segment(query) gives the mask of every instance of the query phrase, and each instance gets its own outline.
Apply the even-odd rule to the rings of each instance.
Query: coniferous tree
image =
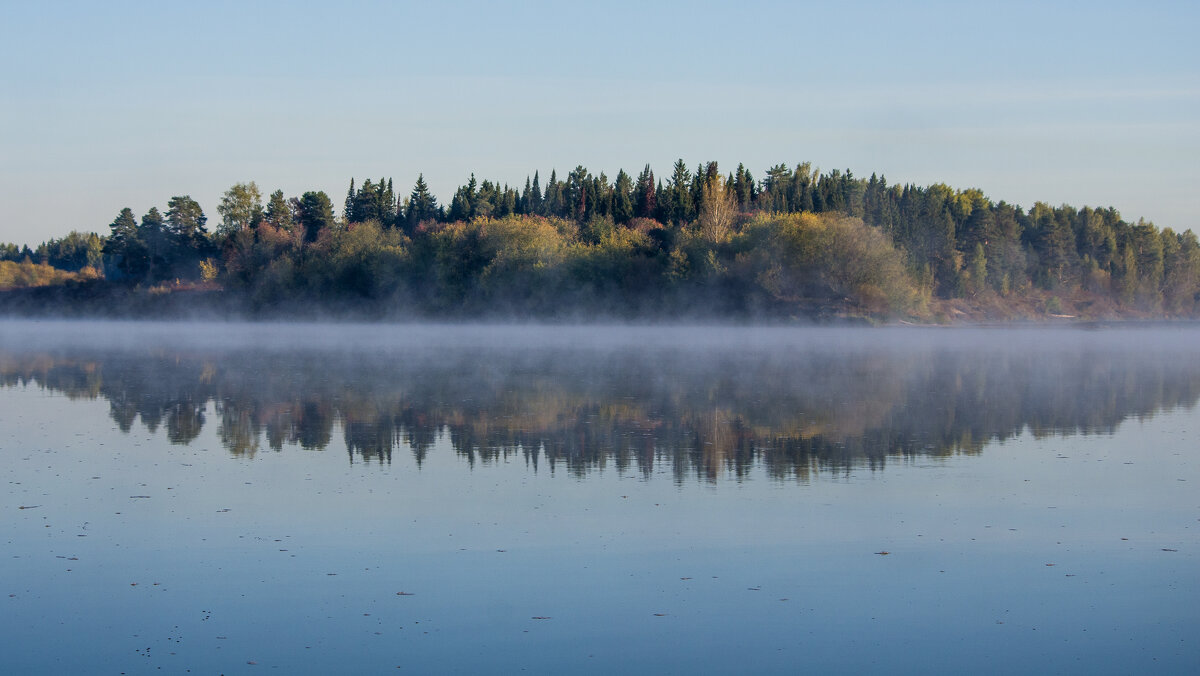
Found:
[[[592,211],[589,207],[589,194],[591,186],[591,174],[580,164],[568,174],[564,190],[564,198],[567,215],[578,222],[583,223],[592,215]]]
[[[188,195],[172,197],[168,202],[168,210],[165,218],[169,233],[182,242],[207,235],[206,226],[207,219],[200,205]]]
[[[703,194],[706,184],[708,178],[706,168],[704,164],[698,164],[695,174],[693,175],[689,190],[689,194],[692,204],[692,215],[697,214],[703,198]]]
[[[131,209],[127,207],[123,209],[110,225],[110,234],[103,250],[104,254],[116,260],[116,266],[125,276],[138,281],[144,277],[149,268],[148,252],[140,237],[137,223]]]
[[[1039,202],[1034,205],[1029,214],[1033,227],[1034,249],[1038,257],[1037,277],[1046,288],[1054,288],[1066,282],[1071,274],[1071,263],[1076,256],[1074,233],[1068,222],[1046,204]]]
[[[429,190],[427,185],[423,178],[423,173],[419,175],[409,199],[408,208],[405,218],[407,229],[411,232],[421,223],[437,219],[439,215],[439,210],[436,199]]]
[[[747,210],[753,204],[754,196],[753,190],[754,186],[754,182],[750,172],[746,170],[743,164],[739,163],[737,170],[731,183],[735,195],[740,209]]]
[[[167,277],[169,264],[167,258],[172,248],[164,217],[156,207],[152,207],[142,218],[141,223],[138,227],[138,237],[146,248],[148,265],[147,276],[152,281],[158,281]]]
[[[788,194],[792,183],[793,173],[786,165],[781,163],[772,167],[767,170],[763,179],[760,194],[760,208],[770,212],[785,213],[790,212]]]
[[[532,213],[530,210],[529,205],[532,199],[532,194],[531,181],[528,175],[527,176],[523,192],[518,196],[517,205],[517,213],[527,215]]]
[[[694,215],[695,202],[691,194],[691,175],[682,159],[678,159],[674,166],[669,188],[669,204],[667,218],[669,224],[679,225],[690,221]]]
[[[648,163],[639,176],[635,190],[634,200],[635,204],[635,215],[640,218],[657,218],[658,202],[654,175]]]
[[[334,226],[335,220],[332,201],[324,191],[310,191],[305,193],[300,197],[297,212],[297,225],[303,228],[305,243],[315,242],[322,230],[331,230]]]
[[[386,185],[386,189],[382,191],[381,210],[385,215],[385,226],[394,227],[397,223],[397,217],[402,215],[398,208],[396,195],[393,189],[393,182],[391,177],[388,177]]]
[[[671,210],[670,205],[671,202],[670,195],[664,187],[662,180],[658,179],[655,185],[656,207],[654,218],[663,223],[669,223]]]
[[[532,202],[529,207],[529,213],[540,215],[544,214],[543,194],[539,184],[539,173],[535,169],[532,185]]]
[[[174,250],[170,260],[174,275],[189,278],[193,278],[198,271],[197,266],[200,261],[214,252],[205,227],[207,219],[198,203],[189,196],[173,196],[168,202],[168,210],[165,218],[167,234]]]
[[[500,195],[500,200],[497,206],[496,217],[501,218],[518,213],[518,193],[506,184]]]
[[[544,204],[543,215],[564,217],[567,214],[564,213],[566,206],[563,193],[564,188],[562,183],[557,179],[556,170],[552,169],[552,173],[545,189]]]
[[[624,224],[634,217],[633,188],[632,180],[623,170],[619,170],[612,191],[612,218],[618,224]]]
[[[452,222],[457,222],[470,220],[471,214],[471,202],[464,187],[460,187],[452,199],[447,215],[448,220]]]
[[[291,231],[293,224],[293,216],[290,204],[285,198],[282,190],[276,190],[271,195],[268,202],[264,218],[265,222],[273,227],[286,231]]]

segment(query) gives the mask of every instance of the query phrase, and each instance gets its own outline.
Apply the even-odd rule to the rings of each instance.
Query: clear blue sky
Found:
[[[979,188],[996,200],[1116,206],[1128,220],[1144,216],[1162,227],[1200,230],[1196,196],[1200,172],[1200,2],[932,3],[806,3],[792,2],[553,3],[53,2],[0,1],[0,240],[34,244],[76,229],[103,232],[123,206],[140,214],[180,193],[196,197],[214,222],[220,194],[235,182],[255,180],[265,193],[325,190],[340,207],[350,178],[390,176],[406,193],[421,171],[442,201],[473,172],[479,177],[522,185],[531,172],[585,166],[593,172],[637,171],[647,162],[662,176],[679,157],[690,165],[717,159],[725,171],[742,162],[758,176],[779,161],[886,174],[889,181]]]

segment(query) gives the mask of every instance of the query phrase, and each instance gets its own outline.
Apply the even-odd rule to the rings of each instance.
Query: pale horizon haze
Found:
[[[192,2],[31,3],[0,0],[0,242],[35,245],[77,230],[103,233],[123,206],[139,215],[184,193],[200,201],[214,228],[220,195],[234,183],[255,181],[264,194],[325,190],[339,211],[350,180],[394,178],[396,192],[406,196],[420,172],[443,204],[470,175],[523,187],[526,177],[585,166],[594,174],[638,173],[646,163],[664,180],[678,157],[690,167],[715,159],[725,174],[742,162],[759,179],[778,162],[885,175],[889,182],[981,189],[995,201],[1116,207],[1127,221],[1145,218],[1164,228],[1200,230],[1195,195],[1200,173],[1200,4],[1186,2],[928,3],[626,3]]]

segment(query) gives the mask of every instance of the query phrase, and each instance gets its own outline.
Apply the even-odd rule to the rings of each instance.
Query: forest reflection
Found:
[[[236,457],[289,447],[324,451],[340,433],[351,462],[391,464],[394,452],[410,452],[420,464],[442,438],[473,466],[511,458],[580,475],[602,467],[645,474],[669,466],[678,481],[690,476],[712,481],[728,473],[739,477],[761,465],[772,477],[806,479],[814,472],[866,466],[880,469],[889,458],[978,453],[989,440],[1005,440],[1028,429],[1034,434],[1110,433],[1123,420],[1195,403],[1200,395],[1200,364],[1169,351],[996,349],[992,347],[881,347],[790,351],[675,349],[662,345],[644,350],[424,347],[373,352],[281,349],[0,349],[0,379],[6,387],[31,385],[76,398],[107,400],[113,421],[126,433],[139,423],[177,445],[195,441],[206,425],[215,424],[220,443]]]

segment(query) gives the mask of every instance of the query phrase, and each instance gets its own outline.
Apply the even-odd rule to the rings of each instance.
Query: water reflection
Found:
[[[883,333],[851,345],[835,340],[788,349],[737,346],[569,346],[411,345],[385,349],[269,347],[245,348],[69,346],[0,349],[0,382],[9,387],[30,384],[75,398],[106,399],[117,427],[128,433],[138,422],[176,444],[190,444],[212,423],[223,446],[236,457],[293,447],[323,451],[340,433],[351,462],[390,463],[394,452],[411,452],[419,464],[442,436],[474,466],[513,457],[582,475],[599,466],[650,474],[658,462],[671,465],[678,480],[692,475],[713,481],[727,471],[739,477],[761,464],[772,477],[805,479],[816,470],[883,466],[887,458],[979,452],[985,442],[1022,433],[1110,433],[1122,420],[1180,406],[1193,407],[1200,396],[1200,364],[1190,349],[1136,349],[1103,341],[1047,345],[1035,339],[1013,344],[1002,336],[980,341],[896,341]]]

